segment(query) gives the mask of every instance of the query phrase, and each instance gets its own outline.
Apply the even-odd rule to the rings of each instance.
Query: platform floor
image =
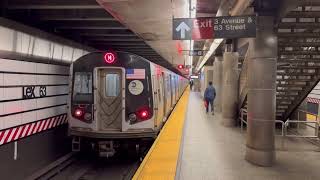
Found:
[[[221,125],[221,114],[216,114],[213,116],[205,113],[199,93],[195,92],[190,92],[189,101],[185,123],[182,144],[180,151],[180,156],[175,179],[186,180],[248,180],[310,180],[320,179],[320,156],[319,147],[315,146],[304,140],[293,138],[282,139],[279,137],[276,138],[276,164],[272,167],[260,167],[249,163],[244,159],[245,151],[245,132],[241,132],[239,127],[231,128],[226,128]]]

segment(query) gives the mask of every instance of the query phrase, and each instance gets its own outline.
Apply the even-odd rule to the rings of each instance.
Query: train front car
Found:
[[[142,139],[147,138],[153,139],[157,134],[155,127],[153,114],[153,104],[151,78],[150,63],[141,57],[133,54],[122,52],[94,52],[86,55],[80,58],[72,64],[71,69],[72,83],[69,110],[69,134],[73,136],[72,147],[73,151],[79,151],[84,147],[90,147],[98,151],[101,156],[113,156],[117,149],[123,146],[132,146],[137,147]]]

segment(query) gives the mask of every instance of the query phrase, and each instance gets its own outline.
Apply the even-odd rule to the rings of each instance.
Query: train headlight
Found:
[[[137,117],[135,113],[131,113],[130,115],[129,113],[129,121],[131,122],[135,122],[137,119]]]
[[[74,114],[74,116],[78,117],[78,118],[82,116],[84,113],[84,111],[82,109],[78,108],[79,109],[75,109]]]
[[[90,121],[92,118],[92,114],[90,113],[86,113],[84,114],[84,118],[86,121]]]

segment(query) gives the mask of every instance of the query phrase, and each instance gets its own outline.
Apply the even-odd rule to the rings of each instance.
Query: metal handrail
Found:
[[[319,114],[316,114],[309,112],[305,110],[298,109],[298,113],[299,111],[304,112],[315,116],[320,117],[320,116],[317,115]]]
[[[313,135],[289,135],[286,133],[287,138],[288,137],[293,137],[310,138],[318,138],[319,136],[319,122],[317,121],[308,121],[292,120],[287,120],[285,123],[286,132],[287,132],[288,132],[288,128],[290,123],[295,123],[300,124],[298,123],[311,124],[311,123],[316,125],[314,126],[307,126],[312,128],[315,129],[315,134]],[[298,128],[299,130],[299,125]]]
[[[281,134],[279,135],[274,135],[276,136],[289,137],[293,137],[310,138],[319,138],[319,128],[320,124],[318,120],[314,121],[309,121],[293,120],[289,120],[285,121],[285,122],[281,120],[275,120],[275,124],[280,123],[281,125]],[[311,124],[315,124],[315,126],[313,126],[307,125],[307,126],[312,128],[315,129],[315,134],[313,135],[289,135],[287,134],[289,125],[291,123],[298,123]],[[243,132],[243,124],[246,124],[247,126],[247,121],[244,119],[244,115],[247,115],[247,110],[245,109],[240,109],[240,120],[241,132]],[[299,125],[298,128],[299,130]]]
[[[247,122],[245,121],[243,116],[246,115],[247,115],[247,110],[245,109],[240,109],[240,119],[241,133],[243,130],[243,123],[247,124]]]
[[[275,120],[275,124],[280,123],[281,125],[281,136],[285,136],[286,135],[285,132],[285,123],[281,120]],[[277,135],[276,134],[276,136],[277,136]]]

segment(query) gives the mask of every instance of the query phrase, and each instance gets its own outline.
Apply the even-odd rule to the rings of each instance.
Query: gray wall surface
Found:
[[[57,128],[49,130],[45,132],[38,134],[32,136],[18,141],[17,144],[17,160],[14,160],[14,143],[5,144],[0,147],[0,160],[1,158],[0,169],[1,179],[6,180],[23,180],[29,175],[47,165],[56,159],[70,151],[70,141],[67,136],[67,125],[64,125]]]

